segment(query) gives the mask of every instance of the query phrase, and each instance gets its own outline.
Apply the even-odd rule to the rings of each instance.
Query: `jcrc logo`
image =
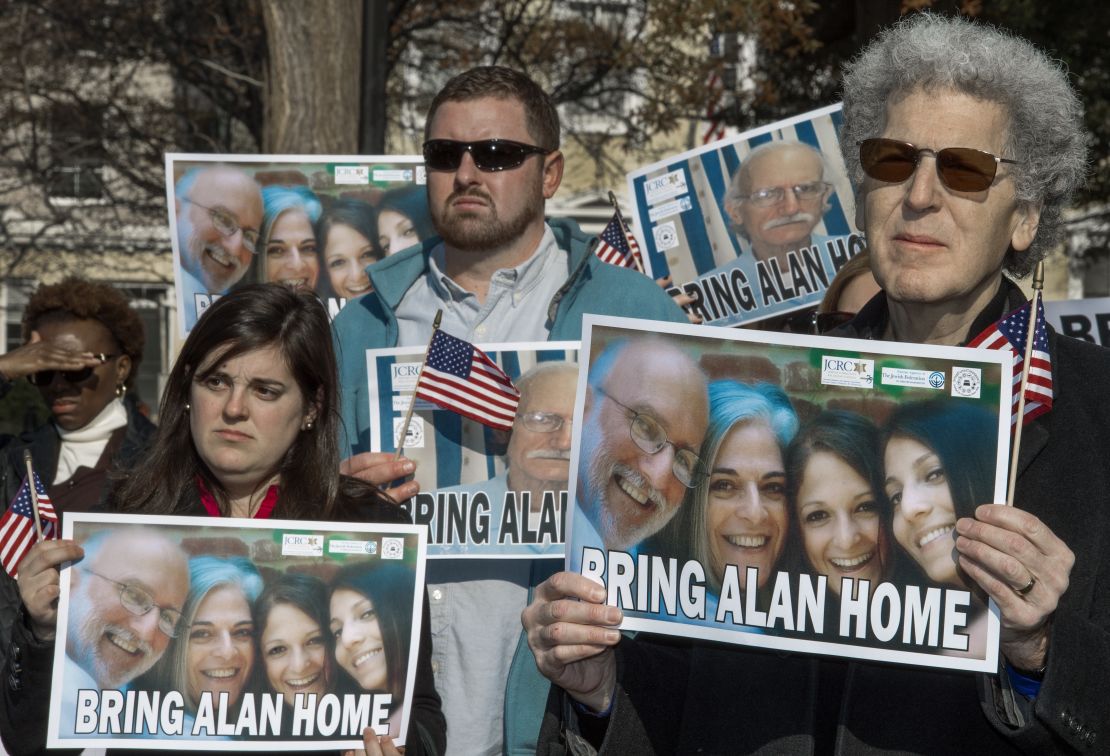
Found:
[[[321,534],[305,534],[283,533],[282,538],[282,556],[323,556],[325,537]]]
[[[832,357],[826,357],[824,363],[825,370],[832,370],[840,372],[856,372],[859,368],[857,362],[849,359]]]
[[[822,357],[821,381],[823,385],[835,385],[860,388],[872,388],[874,381],[874,360],[866,359],[855,359],[847,357],[826,355]]]
[[[317,546],[322,544],[322,536],[316,535],[305,535],[287,534],[285,543],[289,545],[300,546]]]

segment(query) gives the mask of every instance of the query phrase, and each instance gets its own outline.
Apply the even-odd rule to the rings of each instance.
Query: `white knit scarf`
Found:
[[[55,426],[62,440],[60,449],[57,470],[53,483],[55,485],[69,479],[80,466],[94,468],[114,431],[127,425],[127,412],[119,398],[112,400],[90,423],[79,429],[69,431]]]

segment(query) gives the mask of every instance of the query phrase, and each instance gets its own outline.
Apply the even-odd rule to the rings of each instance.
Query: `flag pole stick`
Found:
[[[438,309],[433,322],[432,333],[423,358],[422,366],[412,393],[398,440],[394,460],[395,461],[399,460],[403,455],[404,451],[404,444],[411,421],[414,409],[419,382],[423,374],[423,367],[426,365],[431,346],[436,332],[440,328],[442,317],[442,309]]]
[[[627,237],[632,235],[630,230],[622,214],[615,194],[610,189],[608,192],[608,198],[614,209],[616,218],[621,227],[622,233]],[[641,272],[644,272],[638,262],[635,267]],[[632,255],[633,262],[636,262],[636,255]]]
[[[1027,336],[1022,367],[1017,413],[1017,419],[1014,436],[1008,485],[1007,504],[1012,506],[1014,502],[1019,453],[1023,427],[1026,393],[1041,294],[1044,278],[1044,265],[1042,261],[1037,263],[1034,273],[1032,285],[1033,291]]]
[[[32,504],[33,515],[36,531],[36,542],[41,542],[43,539],[43,530],[40,518],[38,496],[33,473],[32,462],[32,456],[29,449],[25,449],[23,453],[23,457],[26,468],[28,485]]]

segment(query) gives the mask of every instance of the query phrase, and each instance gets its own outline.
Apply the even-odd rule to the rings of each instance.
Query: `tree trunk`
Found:
[[[359,145],[362,0],[262,0],[262,7],[269,49],[266,87],[263,149],[271,154],[355,154]]]

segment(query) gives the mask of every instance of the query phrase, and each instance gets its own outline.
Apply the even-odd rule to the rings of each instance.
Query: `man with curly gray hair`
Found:
[[[1000,672],[984,675],[772,654],[695,643],[687,647],[624,637],[614,630],[623,618],[619,608],[604,606],[606,591],[579,574],[560,572],[538,587],[523,620],[539,668],[555,685],[541,737],[541,749],[589,741],[603,753],[1013,753],[1104,752],[1109,735],[1110,591],[1104,581],[1110,573],[1110,474],[1105,429],[1110,426],[1110,351],[1049,333],[1055,406],[1024,426],[1014,508],[982,501],[971,518],[937,514],[921,527],[919,543],[951,551],[968,585],[994,599],[1000,624]],[[882,32],[845,70],[842,144],[849,168],[859,186],[858,225],[866,231],[875,276],[883,289],[839,335],[923,343],[964,344],[1026,300],[1004,274],[1027,274],[1058,239],[1061,211],[1085,174],[1085,141],[1080,105],[1061,67],[1025,39],[963,19],[919,13]],[[944,471],[927,467],[922,480],[944,482]]]

